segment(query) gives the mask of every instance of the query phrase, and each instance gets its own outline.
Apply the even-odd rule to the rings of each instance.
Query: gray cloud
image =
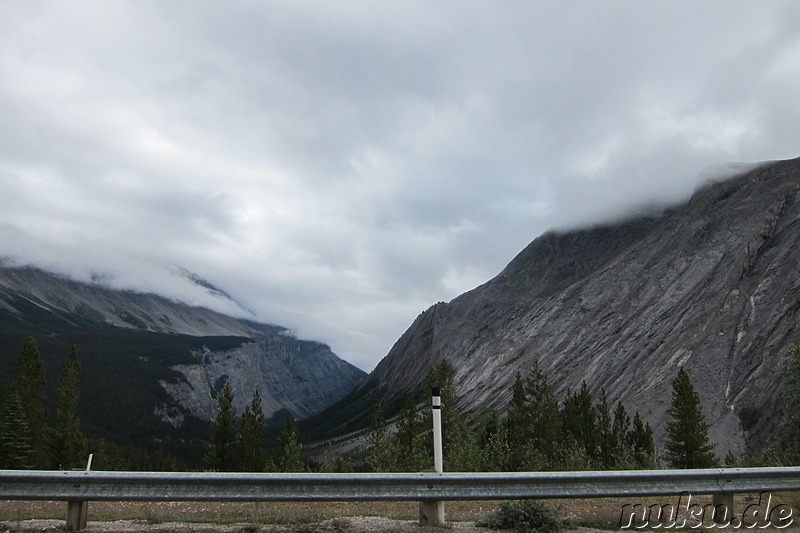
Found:
[[[419,312],[438,300],[448,300],[495,275],[523,246],[545,230],[592,224],[650,206],[685,199],[717,164],[797,157],[800,74],[800,7],[790,0],[645,3],[482,2],[226,2],[86,2],[68,5],[53,1],[3,3],[0,15],[0,253],[86,279],[99,271],[119,286],[158,291],[196,303],[210,303],[173,274],[182,266],[212,281],[263,319],[292,327],[302,336],[327,341],[340,356],[370,370]]]

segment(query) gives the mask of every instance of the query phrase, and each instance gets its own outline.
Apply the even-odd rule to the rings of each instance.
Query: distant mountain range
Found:
[[[313,424],[342,423],[341,413],[348,413],[352,423],[367,424],[364,414],[378,399],[397,408],[409,390],[419,394],[428,368],[443,358],[454,366],[460,411],[467,413],[489,408],[504,411],[510,400],[515,374],[525,375],[537,359],[560,396],[586,382],[596,398],[604,388],[610,403],[622,401],[630,412],[639,411],[660,437],[672,391],[671,383],[681,365],[687,369],[700,396],[719,455],[760,450],[784,418],[789,348],[799,343],[800,268],[800,159],[760,164],[743,174],[703,186],[686,204],[673,206],[656,215],[572,231],[550,232],[534,240],[495,278],[447,303],[437,303],[419,315],[357,391],[313,420]]]
[[[331,405],[355,388],[367,374],[337,357],[326,344],[296,338],[286,328],[228,316],[202,307],[191,306],[156,295],[111,289],[99,282],[81,283],[29,266],[12,266],[7,262],[0,265],[0,384],[12,381],[13,363],[25,338],[30,334],[37,340],[47,371],[50,392],[55,392],[60,366],[72,341],[77,344],[82,366],[80,415],[90,433],[149,441],[174,439],[191,440],[198,437],[216,413],[217,395],[227,381],[231,383],[239,413],[259,389],[265,416],[278,423],[289,414],[302,419]],[[187,270],[179,273],[217,298],[230,299],[226,294]]]

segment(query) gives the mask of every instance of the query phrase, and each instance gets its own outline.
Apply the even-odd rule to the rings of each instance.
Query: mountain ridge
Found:
[[[127,289],[116,289],[105,284],[101,277],[90,283],[80,281],[30,265],[15,266],[0,262],[0,288],[31,296],[31,301],[52,311],[70,314],[84,314],[85,318],[113,326],[133,328],[165,333],[173,333],[202,336],[217,335],[249,336],[260,333],[256,322],[230,316],[203,306],[194,305],[153,293]],[[191,278],[186,278],[211,294],[221,295],[234,306],[244,309],[226,294],[207,282],[200,284]],[[186,307],[181,312],[173,312],[182,305]]]
[[[758,416],[763,410],[778,409],[787,384],[780,377],[789,364],[787,350],[798,341],[796,329],[800,283],[797,272],[800,237],[800,159],[763,163],[741,174],[702,186],[686,203],[670,207],[660,216],[639,217],[611,224],[568,231],[548,232],[532,241],[496,277],[446,303],[438,303],[419,315],[361,386],[386,402],[413,390],[419,393],[428,367],[444,357],[454,367],[461,411],[473,412],[483,408],[504,409],[510,400],[512,380],[518,371],[524,376],[535,357],[560,395],[586,381],[595,396],[604,388],[610,402],[622,401],[630,412],[638,410],[660,435],[664,424],[673,375],[680,364],[688,369],[702,399],[719,453],[761,449],[772,431],[780,430],[777,416]]]

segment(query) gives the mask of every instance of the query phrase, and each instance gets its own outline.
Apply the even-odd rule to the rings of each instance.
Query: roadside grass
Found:
[[[415,502],[148,502],[90,502],[88,512],[89,522],[139,521],[152,524],[167,523],[215,524],[220,525],[242,524],[299,526],[352,517],[381,517],[395,520],[416,521],[419,517],[419,504]],[[564,518],[568,530],[587,528],[594,530],[620,531],[624,505],[638,505],[645,507],[677,504],[677,497],[569,499],[545,500],[545,504],[558,510]],[[0,522],[18,522],[37,519],[66,520],[66,502],[18,501],[0,501]],[[447,522],[484,522],[488,515],[499,507],[500,501],[445,502]],[[800,522],[800,493],[773,493],[772,505],[785,504],[791,506],[795,528]],[[736,495],[734,506],[734,516],[741,517],[746,508],[759,502],[759,494]],[[691,502],[701,505],[711,504],[711,497],[693,496]],[[632,527],[628,530],[641,529],[659,531],[665,528],[652,523],[650,527]],[[692,529],[688,523],[684,530]]]
[[[169,522],[227,524],[244,523],[278,525],[300,525],[311,524],[333,519],[357,516],[382,517],[398,520],[417,520],[419,516],[419,504],[415,502],[188,502],[90,502],[88,512],[89,521],[110,522],[123,520],[140,521],[156,524]],[[36,519],[66,519],[66,502],[34,501],[7,501],[0,501],[0,521],[20,521]],[[499,502],[446,502],[447,521],[470,522],[479,520],[498,506]]]

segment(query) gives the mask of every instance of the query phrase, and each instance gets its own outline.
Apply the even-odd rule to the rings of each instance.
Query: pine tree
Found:
[[[446,416],[445,410],[449,416],[457,413],[454,408],[458,400],[456,394],[454,386],[454,370],[451,364],[445,359],[441,359],[438,363],[430,368],[426,375],[426,391],[429,392],[435,387],[440,388],[441,399],[443,410],[443,427]]]
[[[508,432],[508,426],[507,421],[502,421],[496,412],[490,412],[488,415],[488,421],[484,429],[481,450],[481,470],[489,472],[501,472],[510,471],[514,469]]]
[[[332,444],[329,443],[325,450],[324,455],[323,461],[319,468],[319,473],[334,473],[339,472],[339,458],[335,457]]]
[[[416,472],[433,467],[433,463],[425,449],[425,436],[423,432],[422,422],[418,414],[416,403],[412,394],[409,393],[405,407],[401,411],[398,419],[394,448],[396,452],[395,469],[402,472]]]
[[[115,443],[109,442],[104,437],[94,443],[94,448],[93,469],[98,470],[118,471],[131,470],[128,465],[124,452],[121,446]]]
[[[636,411],[632,424],[632,427],[627,436],[628,446],[631,452],[634,465],[638,468],[648,469],[655,467],[655,444],[652,429],[648,422],[644,424],[638,411]]]
[[[21,400],[16,391],[12,390],[6,396],[3,407],[3,416],[0,422],[0,469],[27,469],[32,468],[33,449],[31,445],[31,437],[27,419],[24,413]]]
[[[557,398],[544,373],[536,360],[526,382],[526,389],[529,407],[532,442],[533,448],[537,453],[538,457],[531,459],[528,453],[528,458],[521,466],[526,470],[542,467],[554,468],[563,438],[563,428],[562,419]]]
[[[444,457],[444,471],[462,472],[479,471],[481,467],[481,459],[480,448],[475,432],[470,429],[464,417],[460,415],[452,419],[449,432],[452,438],[450,444]]]
[[[265,421],[261,401],[260,391],[256,389],[250,404],[243,411],[240,426],[239,452],[238,465],[240,470],[248,472],[262,472],[266,465],[266,453],[264,449],[262,437]]]
[[[597,466],[601,468],[608,469],[614,467],[619,460],[621,450],[618,445],[618,441],[614,433],[614,429],[612,416],[608,402],[605,389],[602,389],[599,399],[595,407],[597,426]]]
[[[44,402],[45,379],[44,368],[38,346],[34,338],[30,335],[24,342],[19,355],[15,362],[16,371],[15,382],[15,389],[21,401],[22,408],[28,424],[31,437],[32,456],[31,460],[35,468],[47,468],[49,464],[49,456],[47,442],[47,409]]]
[[[391,436],[386,421],[382,403],[378,402],[372,413],[370,429],[367,437],[368,441],[368,447],[365,461],[367,465],[372,472],[388,472],[392,471],[395,454]]]
[[[443,445],[443,466],[446,471],[469,471],[478,469],[479,457],[479,448],[474,433],[469,429],[465,419],[456,408],[458,400],[454,385],[454,370],[451,364],[445,359],[441,359],[438,364],[430,368],[426,378],[426,387],[429,392],[436,387],[440,388]],[[426,436],[424,447],[432,452],[433,446],[432,421],[432,413],[430,409],[426,409],[422,418],[422,427]]]
[[[86,459],[87,443],[80,429],[80,422],[77,411],[79,397],[78,378],[80,367],[76,345],[73,343],[62,369],[58,394],[58,405],[56,413],[56,424],[51,435],[51,447],[54,466],[63,469],[82,467]]]
[[[717,460],[713,451],[715,446],[709,442],[708,427],[702,409],[699,396],[695,391],[690,378],[685,369],[681,367],[677,376],[673,381],[672,403],[668,413],[669,418],[666,429],[666,458],[670,465],[677,468],[703,468],[716,466]]]
[[[612,426],[612,438],[614,442],[614,447],[616,451],[616,468],[629,468],[633,467],[633,454],[629,440],[629,436],[631,429],[631,420],[622,402],[618,401],[614,410]]]
[[[233,405],[234,397],[230,384],[226,383],[218,399],[218,410],[215,418],[211,425],[210,447],[204,459],[207,468],[219,471],[235,471],[237,466],[237,433],[236,412]]]
[[[595,462],[597,455],[597,424],[596,413],[588,386],[584,380],[578,394],[568,391],[565,398],[562,411],[562,417],[565,433],[573,439],[584,451],[587,457]]]
[[[509,442],[514,458],[514,462],[519,465],[522,462],[520,457],[521,451],[532,439],[532,428],[531,415],[528,403],[527,392],[524,382],[519,372],[517,372],[514,383],[512,387],[512,397],[506,418],[508,426]]]
[[[296,422],[293,416],[289,415],[282,430],[279,438],[282,450],[282,455],[280,463],[281,472],[301,472],[305,471],[305,467],[302,461],[301,452],[302,447],[299,442],[298,431]]]

